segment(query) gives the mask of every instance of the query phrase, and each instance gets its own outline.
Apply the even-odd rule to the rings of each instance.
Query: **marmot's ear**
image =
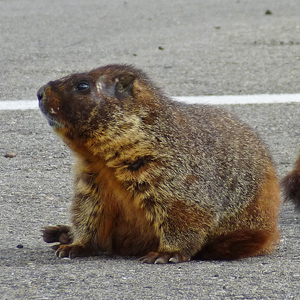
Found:
[[[105,76],[101,76],[98,81],[97,86],[98,90],[105,93],[111,97],[116,98],[119,100],[121,100],[131,95],[132,95],[132,91],[133,83],[135,79],[135,76],[131,73],[127,73],[119,76],[112,80],[112,82],[107,83],[107,80]]]
[[[133,74],[128,73],[128,74],[121,75],[121,76],[115,79],[115,96],[120,100],[128,96],[132,95],[132,88],[135,78]]]

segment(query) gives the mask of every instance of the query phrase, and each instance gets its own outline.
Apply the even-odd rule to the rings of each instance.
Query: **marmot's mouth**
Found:
[[[53,127],[61,127],[63,126],[54,115],[56,114],[53,110],[53,112],[49,112],[48,109],[45,108],[45,101],[46,100],[42,99],[39,102],[39,107],[42,113],[47,120],[50,126]],[[53,115],[51,114],[53,113]]]
[[[64,126],[63,125],[55,119],[48,116],[49,115],[44,115],[46,118],[48,122],[48,124],[52,127],[56,128],[60,128]]]

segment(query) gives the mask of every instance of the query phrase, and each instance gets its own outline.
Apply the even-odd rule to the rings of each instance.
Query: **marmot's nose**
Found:
[[[45,93],[45,86],[42,86],[38,91],[37,93],[37,97],[39,101],[41,101]]]

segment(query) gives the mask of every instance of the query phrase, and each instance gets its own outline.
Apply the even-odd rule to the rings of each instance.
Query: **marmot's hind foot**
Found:
[[[176,252],[172,253],[173,252],[150,252],[145,256],[140,258],[139,260],[144,263],[155,264],[177,263],[178,263],[190,260],[190,258],[185,257],[182,255]]]

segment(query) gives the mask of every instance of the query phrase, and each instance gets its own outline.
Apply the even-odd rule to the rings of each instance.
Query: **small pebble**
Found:
[[[3,156],[7,158],[12,158],[16,157],[16,153],[12,152],[8,152],[10,153],[7,153]]]

